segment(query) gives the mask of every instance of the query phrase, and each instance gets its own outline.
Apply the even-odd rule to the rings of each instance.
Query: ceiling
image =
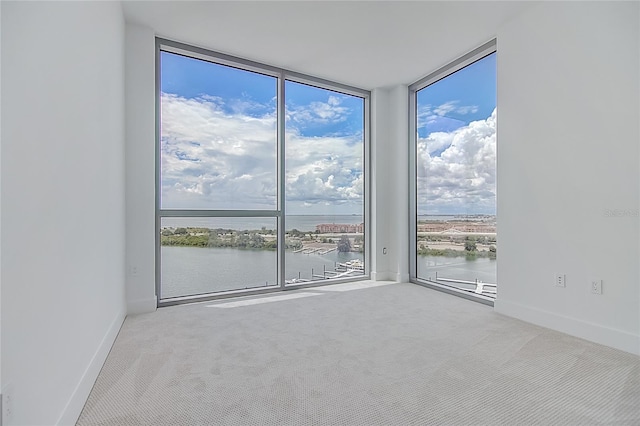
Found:
[[[530,2],[508,1],[485,2],[481,1],[413,1],[407,2],[385,1],[260,1],[254,2],[236,1],[230,2],[208,1],[122,1],[126,21],[151,27],[159,36],[195,45],[228,54],[366,89],[411,83],[495,37],[500,25],[530,6]]]

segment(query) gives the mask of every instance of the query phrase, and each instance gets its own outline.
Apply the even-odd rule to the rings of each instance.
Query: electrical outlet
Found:
[[[13,389],[11,384],[9,382],[2,390],[1,398],[2,406],[2,418],[1,425],[7,425],[12,424],[13,420],[13,409],[14,411],[13,402]]]
[[[555,286],[560,287],[566,287],[566,277],[565,275],[560,273],[556,273],[555,276]]]
[[[602,293],[602,280],[594,279],[590,281],[591,287],[591,293],[601,295]]]

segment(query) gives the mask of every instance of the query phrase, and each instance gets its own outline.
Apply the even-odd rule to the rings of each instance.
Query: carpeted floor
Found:
[[[127,318],[80,417],[78,425],[531,425],[640,425],[640,357],[495,314],[492,308],[414,285],[367,282],[347,284],[261,296],[163,308],[154,313]]]

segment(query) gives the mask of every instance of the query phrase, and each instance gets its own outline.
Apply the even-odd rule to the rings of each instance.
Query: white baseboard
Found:
[[[404,283],[408,283],[410,281],[410,277],[408,273],[396,273],[394,278],[396,282]]]
[[[133,315],[154,312],[157,308],[157,301],[154,295],[154,298],[140,299],[131,301],[127,301],[127,315]]]
[[[380,272],[371,272],[370,276],[372,281],[386,281],[405,282],[409,282],[409,274],[405,274],[397,273],[391,271],[387,271],[383,272],[379,271]]]
[[[597,324],[587,322],[507,301],[497,299],[494,303],[494,310],[495,312],[577,337],[637,355],[640,355],[640,336],[627,332],[607,327]]]
[[[75,425],[82,411],[87,399],[116,338],[125,318],[125,312],[123,311],[117,314],[100,344],[71,397],[56,424],[62,426],[71,425]]]
[[[374,281],[386,281],[390,280],[390,276],[388,272],[371,272],[371,280]]]

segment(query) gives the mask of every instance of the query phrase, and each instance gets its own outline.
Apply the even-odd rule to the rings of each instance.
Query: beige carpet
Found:
[[[410,284],[377,285],[349,284],[159,309],[154,313],[127,318],[77,424],[82,425],[546,425],[640,425],[640,357],[494,314],[490,307]]]

